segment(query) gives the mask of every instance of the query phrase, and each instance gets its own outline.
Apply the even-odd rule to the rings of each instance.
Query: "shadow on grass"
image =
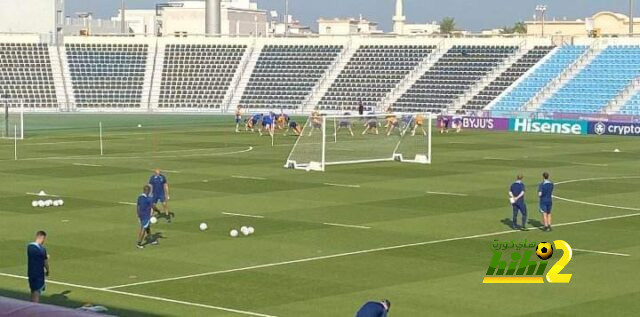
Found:
[[[83,302],[69,299],[68,295],[72,293],[71,289],[63,291],[64,292],[49,295],[45,292],[41,297],[41,303],[74,309],[81,307],[89,302],[94,305],[101,305],[108,308],[107,315],[141,317],[145,316],[156,317],[163,316],[147,312],[133,310],[126,308],[118,307],[102,303],[100,303],[100,294],[93,294],[94,298],[87,302]],[[28,291],[22,292],[0,288],[0,296],[26,301],[30,301],[30,296],[26,282],[25,283],[25,287]]]
[[[527,222],[529,226],[537,229],[542,230],[543,227],[542,224],[539,220],[529,218]],[[499,221],[510,229],[512,229],[513,226],[512,219],[508,218],[505,218]]]

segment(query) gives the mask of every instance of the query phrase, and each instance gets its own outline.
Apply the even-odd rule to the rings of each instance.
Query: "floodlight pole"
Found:
[[[125,18],[125,0],[122,0],[121,3],[121,32],[122,34],[126,34],[126,28],[125,23],[126,25]]]
[[[629,0],[629,35],[632,36],[633,36],[634,32],[634,2],[633,0]]]
[[[284,24],[285,28],[284,32],[284,36],[287,37],[289,34],[289,0],[285,0],[285,5]]]
[[[541,13],[541,36],[544,37],[545,16],[545,13],[547,9],[547,6],[545,5],[537,5],[536,7],[536,11]]]

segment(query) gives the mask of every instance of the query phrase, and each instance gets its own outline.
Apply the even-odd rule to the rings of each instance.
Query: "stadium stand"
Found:
[[[619,112],[619,113],[627,115],[631,115],[640,116],[640,92],[637,92],[629,101],[622,106]]]
[[[142,100],[142,93],[148,50],[148,44],[91,44],[69,43],[65,45],[76,104],[77,108],[140,108]]]
[[[355,110],[361,100],[366,105],[376,105],[402,80],[422,61],[427,58],[435,46],[408,45],[364,45],[359,48],[326,93],[321,100],[318,108],[322,110]]]
[[[332,45],[268,45],[263,48],[247,86],[239,103],[243,108],[266,109],[283,109],[287,110],[299,109],[303,102],[310,94],[319,81],[336,59],[344,46]]]
[[[38,108],[53,108],[58,106],[57,103],[54,82],[48,48],[47,44],[39,43],[0,43],[0,96],[22,103],[25,107]]]
[[[497,78],[476,95],[463,107],[463,109],[478,110],[483,108],[496,98],[519,78],[553,50],[554,46],[536,46],[529,51],[506,70]]]
[[[587,46],[579,46],[567,45],[558,49],[556,53],[531,73],[528,77],[523,80],[507,93],[491,107],[491,103],[489,106],[494,111],[517,111],[532,98],[552,80],[557,76],[587,50]]]
[[[476,82],[484,77],[503,61],[516,51],[517,46],[482,45],[466,46],[457,45],[453,47],[406,92],[391,106],[394,111],[428,111],[439,112],[445,109],[461,96]]]
[[[614,45],[606,48],[589,64],[584,67],[576,76],[571,79],[540,107],[539,111],[554,112],[587,113],[598,113],[622,90],[632,82],[640,73],[640,46],[626,46]]]
[[[168,44],[165,48],[159,103],[159,108],[212,108],[219,109],[221,106],[230,84],[246,49],[246,45],[178,44]]]

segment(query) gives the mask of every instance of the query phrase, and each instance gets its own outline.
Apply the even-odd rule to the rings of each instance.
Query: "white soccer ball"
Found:
[[[64,205],[64,201],[61,199],[59,199],[58,202],[59,206],[63,206]]]
[[[616,148],[614,151],[615,153],[619,153],[620,151],[620,150]]]
[[[45,201],[41,200],[40,200],[36,203],[38,203],[38,207],[45,207]]]
[[[202,231],[204,231],[208,229],[208,225],[206,223],[202,223],[199,225],[199,229]]]
[[[253,227],[249,226],[248,229],[248,233],[250,234],[252,234],[256,231],[255,230]]]
[[[158,220],[156,217],[152,216],[150,219],[150,223],[152,224],[156,224]]]
[[[143,126],[140,124],[139,123],[137,127],[140,128]]]
[[[240,228],[240,232],[244,233],[244,232],[248,230],[248,227],[247,226],[243,226]]]
[[[235,238],[236,237],[237,237],[239,233],[238,232],[236,229],[234,229],[230,231],[230,236]]]
[[[48,207],[52,206],[53,205],[53,201],[50,199],[49,199],[45,201],[45,206]]]
[[[54,200],[52,204],[54,207],[58,207],[59,205],[59,201],[58,200]]]
[[[32,207],[38,207],[38,201],[34,200],[33,202],[32,200]]]

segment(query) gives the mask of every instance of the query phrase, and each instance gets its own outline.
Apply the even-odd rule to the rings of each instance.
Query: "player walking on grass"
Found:
[[[525,186],[523,182],[523,174],[518,174],[515,182],[511,185],[509,193],[511,203],[513,211],[512,223],[512,227],[514,230],[518,230],[517,219],[518,213],[522,213],[522,225],[521,230],[526,230],[527,210],[524,195],[525,197]]]
[[[387,317],[391,305],[390,301],[386,299],[378,302],[372,301],[366,303],[360,308],[356,314],[356,317]]]
[[[238,133],[239,131],[240,124],[242,120],[242,113],[241,106],[238,106],[235,113],[235,121],[236,125],[235,132]]]
[[[144,248],[143,241],[146,239],[148,243],[151,238],[151,221],[153,206],[153,202],[150,196],[151,190],[151,186],[145,185],[143,188],[143,193],[138,196],[137,203],[137,215],[139,219],[140,225],[140,229],[138,235],[137,247],[141,249]],[[153,245],[157,244],[156,240],[149,242]]]
[[[155,169],[154,174],[150,177],[149,182],[150,187],[151,185],[153,195],[152,196],[152,206],[154,211],[158,212],[157,203],[161,202],[163,207],[163,211],[167,220],[167,222],[171,223],[171,214],[169,210],[168,202],[169,198],[169,186],[166,177],[161,173],[160,169]]]
[[[544,171],[543,176],[543,181],[539,184],[538,195],[539,197],[540,211],[543,217],[544,231],[551,231],[551,225],[552,197],[554,188],[554,184],[549,179],[549,173]]]
[[[44,245],[46,238],[46,234],[43,230],[36,233],[35,241],[29,244],[27,248],[28,264],[28,280],[31,293],[31,301],[35,303],[39,303],[41,293],[45,291],[45,277],[49,275],[50,272],[48,262],[49,257]]]

